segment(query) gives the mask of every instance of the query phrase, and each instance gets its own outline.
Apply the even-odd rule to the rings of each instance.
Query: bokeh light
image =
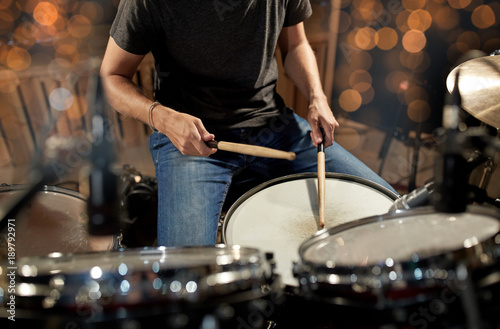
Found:
[[[445,30],[450,30],[457,27],[460,22],[460,17],[458,12],[452,8],[443,6],[433,15],[434,21],[439,28]]]
[[[63,111],[66,110],[72,106],[74,102],[74,97],[71,91],[65,88],[56,88],[50,93],[49,97],[50,105],[55,109],[59,111]]]
[[[397,45],[398,39],[399,38],[397,33],[393,28],[387,27],[383,27],[376,32],[375,36],[374,41],[378,48],[382,49],[383,50],[389,50],[393,48]]]
[[[462,53],[465,53],[470,50],[476,49],[480,49],[481,45],[481,41],[479,35],[476,33],[472,31],[466,31],[462,33],[461,33],[457,39],[456,42],[457,49]]]
[[[481,5],[474,9],[471,19],[472,19],[472,23],[479,28],[484,29],[488,28],[494,25],[496,22],[495,14],[490,6],[486,5]]]
[[[6,65],[10,68],[14,70],[19,71],[26,70],[30,66],[31,62],[31,56],[28,51],[23,48],[19,47],[14,47],[9,50],[6,60]]]
[[[463,9],[467,7],[471,2],[471,0],[448,0],[448,4],[453,8],[458,9]]]
[[[408,104],[407,113],[410,120],[414,122],[419,123],[423,122],[428,119],[431,113],[431,109],[429,104],[425,100],[417,99]]]
[[[36,5],[33,11],[33,17],[35,21],[41,25],[46,26],[53,25],[57,21],[59,17],[59,13],[57,7],[53,4],[49,2],[43,1]]]
[[[337,142],[342,144],[341,145],[347,150],[352,150],[359,146],[361,139],[361,137],[359,133],[356,129],[349,127],[343,127],[341,126],[336,133],[335,137]]]
[[[427,1],[425,0],[403,0],[402,3],[405,9],[406,9],[410,11],[414,11],[420,9],[421,9],[425,6]]]
[[[419,9],[410,13],[408,17],[407,24],[410,29],[414,30],[418,30],[423,32],[430,28],[430,27],[432,23],[432,19],[431,15],[428,11]]]
[[[72,17],[71,17],[68,22],[68,31],[71,36],[75,38],[80,39],[87,37],[90,34],[91,30],[91,23],[90,19],[85,16],[81,15],[76,15]]]
[[[407,32],[406,32],[403,37],[402,39],[402,43],[405,50],[411,53],[416,53],[422,51],[426,45],[426,38],[425,34],[421,31],[417,30],[411,30]]]
[[[340,95],[339,99],[339,103],[342,109],[346,111],[347,112],[353,112],[357,110],[358,110],[362,103],[362,98],[359,92],[353,89],[348,89],[344,91]]]
[[[375,38],[376,32],[373,28],[369,27],[364,27],[357,30],[354,37],[355,46],[363,50],[369,50],[374,48],[375,46]]]
[[[349,64],[350,68],[354,70],[359,69],[368,70],[372,67],[373,61],[372,57],[368,52],[362,51],[357,51],[350,55],[350,57]]]

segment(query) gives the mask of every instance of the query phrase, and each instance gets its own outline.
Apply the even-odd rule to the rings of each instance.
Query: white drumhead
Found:
[[[264,188],[256,187],[257,193],[249,192],[241,198],[242,202],[238,202],[229,210],[224,223],[224,242],[228,244],[237,244],[249,247],[257,248],[265,252],[273,252],[277,265],[276,272],[281,275],[283,283],[292,286],[298,286],[292,271],[292,263],[299,260],[298,251],[300,244],[320,230],[319,224],[317,186],[317,179],[312,175],[305,177],[298,175],[284,177],[282,181]],[[330,175],[326,178],[325,187],[325,229],[344,223],[370,216],[387,213],[396,198],[391,193],[376,185],[366,185],[363,180],[344,178],[349,176],[340,176],[334,177]]]
[[[436,256],[450,251],[454,251],[473,246],[490,238],[500,231],[500,221],[496,218],[484,215],[469,213],[448,214],[442,213],[431,213],[427,214],[407,216],[389,220],[372,222],[347,229],[333,234],[312,244],[305,249],[302,256],[304,261],[322,265],[332,262],[337,266],[366,266],[375,265],[390,258],[395,262],[411,261],[416,254],[420,258]]]

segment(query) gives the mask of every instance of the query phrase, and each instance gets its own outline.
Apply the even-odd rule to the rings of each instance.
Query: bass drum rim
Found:
[[[49,192],[62,194],[74,197],[86,202],[88,201],[84,195],[77,191],[62,187],[51,185],[44,185],[36,191],[36,193],[45,192]],[[26,184],[8,184],[6,185],[0,185],[0,193],[16,192],[26,190],[30,186]]]
[[[272,179],[257,186],[246,192],[231,205],[224,218],[221,233],[223,243],[227,244],[226,230],[230,219],[235,211],[248,199],[259,192],[267,188],[281,183],[304,179],[317,178],[317,173],[301,173],[297,174],[288,175]],[[378,184],[363,178],[351,175],[327,172],[325,174],[325,178],[330,178],[359,183],[383,193],[394,201],[400,197],[397,194]]]

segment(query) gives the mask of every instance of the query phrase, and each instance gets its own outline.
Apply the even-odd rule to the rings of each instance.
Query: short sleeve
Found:
[[[122,0],[119,4],[118,10],[110,30],[110,35],[118,45],[124,50],[133,54],[142,55],[146,54],[151,50],[153,42],[151,38],[153,29],[150,11],[148,7],[147,1],[141,0]]]
[[[312,10],[311,5],[309,0],[289,0],[288,2],[285,19],[284,24],[285,27],[292,26],[297,24],[303,21],[308,18],[312,14]]]

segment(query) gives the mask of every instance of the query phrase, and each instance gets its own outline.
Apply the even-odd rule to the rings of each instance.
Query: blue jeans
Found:
[[[164,134],[156,132],[150,136],[149,145],[155,166],[158,185],[158,245],[170,247],[215,245],[218,223],[231,184],[237,180],[240,173],[250,171],[256,176],[270,179],[297,173],[317,172],[317,149],[313,146],[310,136],[310,127],[308,122],[288,109],[284,109],[280,117],[274,118],[264,127],[236,129],[228,131],[211,131],[217,140],[222,141],[253,144],[296,153],[297,157],[294,161],[257,157],[222,151],[218,151],[208,158],[182,155]],[[374,172],[335,142],[333,145],[325,149],[325,164],[326,172],[330,172],[354,175],[377,183],[394,192],[393,188]]]

